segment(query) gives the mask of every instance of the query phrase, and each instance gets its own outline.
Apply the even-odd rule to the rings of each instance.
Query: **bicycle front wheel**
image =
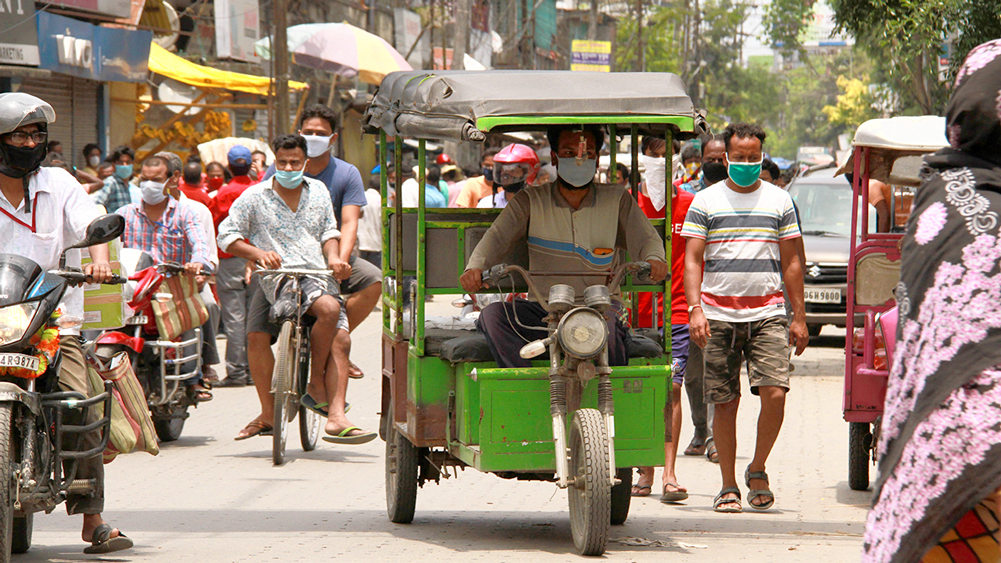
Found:
[[[298,366],[296,355],[297,351],[297,344],[295,340],[295,324],[291,321],[285,321],[282,326],[281,332],[278,340],[279,348],[273,374],[272,387],[274,402],[273,433],[273,465],[282,465],[284,461],[289,418],[290,412],[298,407],[295,400],[293,384]]]

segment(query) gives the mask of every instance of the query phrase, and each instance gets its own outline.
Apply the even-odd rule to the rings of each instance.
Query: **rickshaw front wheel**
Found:
[[[385,479],[387,506],[387,512],[391,522],[405,524],[411,523],[414,518],[418,485],[418,450],[404,435],[397,431],[393,422],[392,401],[390,401],[389,422],[386,442],[385,471]]]
[[[870,423],[851,422],[849,434],[849,485],[852,490],[863,491],[869,489],[869,470],[872,435],[870,431]]]
[[[632,476],[632,468],[618,468],[616,471],[616,476],[621,482],[611,488],[611,513],[610,524],[616,526],[623,525],[627,519],[631,500]]]
[[[604,553],[611,521],[612,490],[608,468],[608,436],[600,412],[595,409],[578,409],[573,415],[570,432],[570,471],[571,482],[568,489],[571,529],[577,551],[582,555],[596,556]]]

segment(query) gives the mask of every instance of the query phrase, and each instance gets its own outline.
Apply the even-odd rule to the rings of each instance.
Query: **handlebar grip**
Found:
[[[495,282],[505,274],[508,267],[506,264],[499,264],[481,273],[481,281],[485,284]]]
[[[125,284],[129,281],[127,278],[119,275],[113,275],[111,279],[106,284]]]

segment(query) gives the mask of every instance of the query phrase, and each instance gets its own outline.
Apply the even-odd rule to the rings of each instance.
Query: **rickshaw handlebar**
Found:
[[[651,269],[649,262],[632,262],[622,264],[611,273],[607,272],[582,271],[550,272],[537,271],[531,272],[517,265],[499,264],[481,273],[482,283],[495,285],[498,280],[513,273],[520,273],[538,302],[547,303],[546,297],[542,296],[534,282],[533,275],[538,276],[542,275],[549,276],[571,276],[604,277],[608,280],[606,284],[609,289],[616,287],[620,284],[626,273],[631,273],[639,275],[648,275]]]
[[[256,273],[263,275],[288,275],[296,277],[311,275],[325,276],[333,278],[333,270],[294,269],[290,268],[286,268],[284,269],[276,269],[270,270],[264,269],[256,270]]]

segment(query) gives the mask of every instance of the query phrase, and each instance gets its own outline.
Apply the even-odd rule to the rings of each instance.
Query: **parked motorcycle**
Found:
[[[199,373],[202,361],[202,330],[195,327],[192,338],[169,341],[161,338],[156,323],[152,304],[154,300],[171,300],[173,295],[160,291],[161,285],[168,275],[183,275],[184,267],[176,263],[155,264],[149,254],[135,249],[122,249],[120,261],[128,277],[126,288],[127,305],[131,314],[125,318],[125,326],[102,333],[95,341],[94,355],[102,362],[108,362],[116,353],[124,351],[128,355],[137,377],[143,388],[157,435],[161,442],[175,441],[181,436],[186,418],[190,416],[187,409],[198,404],[188,394],[185,382]]]
[[[29,549],[32,536],[33,514],[40,511],[50,512],[71,493],[96,492],[101,484],[95,479],[76,479],[79,461],[102,455],[108,443],[112,397],[110,381],[105,383],[104,391],[90,399],[77,392],[57,390],[60,365],[59,329],[78,328],[84,319],[58,315],[57,308],[68,286],[83,284],[88,280],[79,268],[66,268],[64,251],[58,270],[46,272],[33,260],[10,254],[0,254],[0,380],[0,476],[7,481],[0,486],[0,563],[9,562],[11,553],[24,553]],[[84,241],[72,248],[81,248],[111,241],[123,232],[126,224],[120,215],[104,215],[90,224]],[[65,420],[70,417],[86,421],[90,408],[102,404],[105,417],[86,424],[66,424]],[[84,434],[97,431],[101,434],[99,446],[81,451]],[[63,449],[66,435],[76,436],[74,449]],[[124,283],[124,279],[115,276],[111,283]]]

